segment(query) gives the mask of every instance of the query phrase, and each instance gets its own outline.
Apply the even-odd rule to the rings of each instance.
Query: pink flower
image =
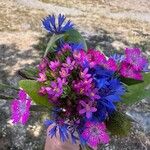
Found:
[[[12,112],[11,118],[14,124],[15,123],[19,123],[19,122],[23,124],[25,124],[26,123],[28,119],[30,114],[29,111],[31,103],[31,101],[27,94],[24,92],[26,91],[20,90],[18,94],[18,99],[14,99],[11,104],[11,114]]]
[[[86,96],[86,92],[87,93],[90,88],[91,90],[92,84],[93,79],[92,78],[88,78],[90,79],[81,80],[77,82],[73,82],[73,86],[76,92],[78,92],[80,94],[85,94]]]
[[[86,68],[83,70],[83,73],[81,70],[80,75],[81,80],[82,79],[86,79],[91,77],[91,74],[88,74],[88,70],[90,69]]]
[[[46,87],[46,89],[48,96],[50,100],[55,101],[62,95],[63,91],[63,80],[59,78],[57,78],[57,81],[52,81],[50,85],[50,87]]]
[[[48,60],[45,58],[44,57],[38,66],[38,68],[40,72],[45,71],[45,70],[47,66]]]
[[[141,72],[137,70],[130,64],[124,61],[121,63],[121,65],[120,74],[125,77],[128,78],[132,78],[138,80],[142,80],[142,76]]]
[[[118,67],[117,64],[114,59],[110,58],[102,65],[106,68],[106,69],[114,71],[116,71]]]
[[[92,148],[98,148],[96,147],[100,144],[107,144],[110,140],[110,139],[107,133],[105,132],[106,128],[105,124],[103,123],[94,123],[90,121],[88,121],[87,123],[86,121],[85,128],[82,134],[82,138],[87,141],[87,144]]]
[[[75,61],[71,61],[71,59],[72,58],[68,57],[67,56],[66,63],[63,63],[62,66],[69,69],[69,70],[73,70],[75,66]]]
[[[72,49],[70,45],[66,43],[66,44],[63,45],[62,51],[65,52],[69,50],[70,51]]]
[[[91,98],[91,100],[96,100],[100,99],[100,96],[98,94],[98,89],[96,88],[94,89],[89,89],[87,93],[86,94],[87,96]]]
[[[82,66],[87,60],[87,55],[85,51],[83,50],[79,50],[81,51],[74,51],[73,55],[75,60],[76,60],[76,63],[81,65]]]
[[[68,68],[61,68],[61,71],[59,71],[60,76],[63,78],[65,78],[69,76],[70,75],[69,72]]]
[[[39,94],[42,95],[42,96],[47,94],[46,87],[41,87],[39,91]]]
[[[47,78],[45,72],[41,72],[40,74],[39,72],[39,78],[36,79],[40,82],[42,82],[46,81]]]
[[[60,62],[58,61],[50,61],[49,66],[49,68],[53,71],[57,70],[60,65]]]
[[[99,65],[100,64],[106,60],[105,56],[101,53],[99,53],[101,52],[96,50],[90,49],[89,49],[87,53],[88,61],[91,68],[93,68],[95,65]]]
[[[82,99],[79,103],[83,106],[81,107],[85,107],[83,108],[79,111],[79,114],[82,114],[86,113],[86,116],[88,119],[92,117],[92,113],[97,111],[97,110],[94,106],[93,108],[93,103],[94,102],[90,101],[87,103],[85,103]]]
[[[148,61],[142,54],[142,51],[138,48],[133,48],[129,49],[131,48],[126,48],[125,51],[126,56],[125,61],[130,64],[132,64],[135,69],[138,70],[142,71],[145,65],[146,63],[147,65]]]

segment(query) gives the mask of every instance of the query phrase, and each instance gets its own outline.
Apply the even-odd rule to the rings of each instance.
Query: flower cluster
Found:
[[[142,72],[146,70],[148,70],[148,61],[144,55],[143,57],[141,50],[138,48],[131,49],[127,48],[126,47],[125,53],[125,57],[123,61],[122,61],[120,65],[121,65],[120,68],[120,74],[125,77],[130,78],[132,78],[138,80],[142,80]]]
[[[77,139],[76,134],[79,137],[82,144],[87,144],[91,147],[97,147],[98,144],[104,144],[109,142],[109,137],[106,131],[105,121],[108,116],[116,109],[115,104],[121,100],[121,96],[125,93],[125,88],[118,78],[116,76],[115,71],[119,70],[119,66],[116,61],[112,58],[108,58],[103,54],[99,51],[92,49],[88,50],[87,52],[83,50],[73,50],[72,52],[72,47],[70,47],[65,44],[61,51],[57,52],[54,60],[42,60],[39,66],[39,77],[36,79],[43,85],[39,91],[39,95],[47,95],[49,103],[53,104],[53,113],[52,117],[53,121],[47,121],[47,123],[56,125],[50,130],[50,136],[53,137],[59,129],[60,136],[63,142],[69,138],[68,134],[70,133],[73,142]],[[60,133],[62,129],[64,132]]]
[[[62,38],[57,44],[56,50],[53,53],[53,57],[46,56],[47,57],[43,58],[38,66],[38,76],[35,81],[41,86],[38,89],[38,96],[47,98],[47,102],[51,107],[51,120],[46,120],[44,125],[48,126],[53,125],[49,132],[49,136],[52,137],[56,136],[57,131],[60,135],[60,137],[63,142],[67,140],[71,137],[72,143],[76,143],[78,139],[82,146],[87,145],[94,149],[99,145],[108,143],[110,140],[106,125],[106,121],[117,109],[117,103],[120,102],[122,97],[127,91],[125,86],[122,82],[122,78],[131,78],[137,80],[142,80],[142,72],[148,71],[148,62],[146,58],[142,53],[140,49],[136,48],[132,49],[126,47],[124,55],[116,54],[109,57],[100,51],[93,49],[84,50],[83,45],[81,47],[80,43],[73,43],[72,41],[66,42]],[[20,90],[18,97],[19,98],[12,101],[12,119],[14,123],[20,122],[25,124],[29,116],[29,110],[31,101],[25,91]],[[63,15],[59,15],[57,23],[54,16],[49,16],[43,20],[43,25],[50,33],[61,34],[73,29],[73,24],[69,21],[64,24],[65,18]],[[52,53],[48,53],[51,56]]]

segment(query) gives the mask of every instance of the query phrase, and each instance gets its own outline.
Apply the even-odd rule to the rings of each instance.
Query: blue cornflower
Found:
[[[70,20],[65,23],[65,21],[66,17],[63,15],[59,14],[58,19],[57,21],[54,15],[50,15],[47,17],[43,19],[42,23],[45,29],[50,33],[60,34],[72,29],[73,29],[74,24],[70,21]]]
[[[99,66],[97,66],[91,70],[90,71],[94,79],[96,88],[98,88],[98,93],[101,99],[97,100],[97,111],[93,114],[94,118],[92,119],[96,120],[101,121],[101,122],[105,120],[108,115],[112,113],[112,112],[116,110],[116,108],[115,103],[120,101],[121,100],[121,96],[124,94],[125,90],[125,88],[118,78],[115,77],[114,72],[111,71],[106,69]]]
[[[68,134],[68,125],[62,122],[63,121],[58,121],[56,122],[51,120],[47,120],[43,123],[47,126],[45,127],[48,127],[52,125],[54,125],[49,131],[49,135],[52,139],[54,135],[55,137],[57,133],[58,131],[60,136],[61,141],[65,142],[69,137]]]
[[[122,54],[118,54],[117,53],[113,54],[110,58],[113,58],[117,63],[121,63],[125,58],[126,57]]]
[[[125,91],[125,87],[123,85],[119,80],[115,78],[116,79],[111,79],[107,81],[107,85],[103,87],[102,86],[99,90],[99,94],[101,98],[99,102],[110,112],[115,110],[116,108],[114,104],[115,103],[120,101],[121,100],[121,96],[123,95]]]
[[[105,86],[108,85],[108,79],[112,78],[114,76],[114,72],[110,70],[108,70],[100,66],[96,66],[95,68],[90,69],[90,74],[92,74],[94,80],[96,85],[96,87],[100,88]]]

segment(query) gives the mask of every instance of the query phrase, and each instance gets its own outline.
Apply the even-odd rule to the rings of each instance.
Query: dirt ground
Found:
[[[76,26],[83,34],[86,37],[89,47],[94,47],[98,45],[104,50],[119,51],[126,47],[139,47],[146,53],[149,58],[150,54],[150,1],[148,0],[94,0],[71,0],[73,1],[65,0],[0,0],[0,82],[10,83],[16,85],[20,78],[17,74],[18,70],[28,66],[37,64],[41,57],[40,50],[36,47],[42,47],[40,40],[45,37],[46,32],[41,27],[41,21],[43,17],[49,14],[57,14],[61,13],[66,15],[68,19],[72,20]],[[40,115],[40,113],[32,114],[31,118],[26,126],[13,126],[10,122],[10,115],[9,108],[10,102],[5,100],[0,100],[0,150],[42,150],[44,145],[46,129],[42,125],[45,114]],[[145,130],[143,124],[134,123],[133,130],[129,136],[121,139],[116,137],[112,139],[111,144],[102,149],[111,150],[148,150],[150,147],[150,133]],[[128,109],[138,110],[138,112],[142,112],[148,116],[147,120],[150,119],[150,113],[148,107],[150,106],[149,102],[140,102],[143,104],[138,104]],[[8,94],[13,94],[12,91],[8,91]],[[143,105],[139,109],[139,105]]]

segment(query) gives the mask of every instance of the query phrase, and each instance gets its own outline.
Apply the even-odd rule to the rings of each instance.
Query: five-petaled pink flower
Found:
[[[40,72],[39,74],[39,78],[36,79],[40,82],[42,82],[46,81],[47,77],[46,78],[46,73],[44,72]]]
[[[92,117],[92,113],[97,111],[97,109],[93,106],[93,102],[91,101],[90,101],[87,103],[82,100],[79,102],[81,104],[83,108],[79,111],[79,114],[83,114],[86,113],[86,116],[88,119]]]
[[[62,66],[69,69],[69,70],[73,70],[75,66],[75,61],[72,61],[70,57],[67,57],[66,62],[62,64]]]
[[[50,61],[49,66],[49,68],[53,71],[57,70],[60,65],[60,62],[58,61]]]

